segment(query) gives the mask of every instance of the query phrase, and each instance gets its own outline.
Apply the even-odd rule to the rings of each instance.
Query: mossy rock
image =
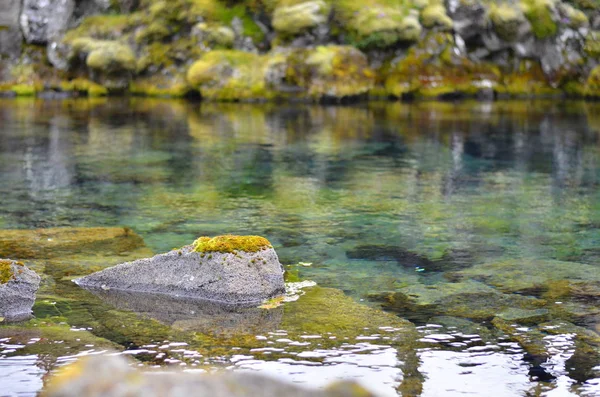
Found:
[[[130,252],[145,247],[142,238],[130,229],[117,227],[113,228],[58,228],[27,230],[0,230],[0,257],[10,257],[20,259],[43,259],[68,256],[84,252],[107,255]]]
[[[130,83],[129,88],[129,92],[134,95],[149,97],[178,98],[187,96],[192,90],[186,82],[184,76],[178,76],[170,77],[162,75],[154,75],[146,78],[137,78]]]
[[[91,38],[76,38],[71,43],[73,53],[71,57],[78,56],[86,56],[86,64],[89,68],[103,72],[109,73],[116,72],[131,72],[136,70],[136,59],[134,54],[130,47],[119,42],[115,41],[96,40]]]
[[[590,31],[587,35],[585,41],[584,50],[587,55],[595,59],[600,58],[600,31]]]
[[[522,4],[525,15],[531,24],[534,35],[539,39],[544,39],[550,37],[555,36],[558,30],[558,23],[557,25],[558,16],[555,5],[555,0],[523,0],[521,4]]]
[[[437,315],[442,315],[482,320],[490,320],[499,314],[511,309],[536,310],[544,308],[546,301],[541,299],[513,294],[505,294],[480,282],[469,280],[464,282],[452,283],[440,283],[432,285],[415,284],[401,289],[397,292],[373,298],[382,302],[383,307],[408,318],[425,318]]]
[[[447,14],[445,6],[442,4],[432,4],[424,8],[421,12],[421,21],[423,26],[427,28],[439,28],[445,30],[452,30],[453,26],[453,21]]]
[[[565,16],[567,20],[565,21],[568,26],[575,29],[584,28],[589,26],[589,19],[587,15],[582,11],[576,8],[569,4],[563,3],[559,3],[558,6],[561,11],[561,13]]]
[[[112,14],[108,15],[95,15],[87,17],[74,29],[66,33],[65,40],[68,41],[83,37],[89,37],[101,40],[116,40],[123,36],[131,27],[132,20],[130,15],[116,14]]]
[[[95,97],[104,96],[108,95],[108,89],[105,87],[87,79],[81,78],[77,78],[75,79],[61,82],[60,87],[61,90],[67,92],[85,93],[87,95],[91,97]]]
[[[422,27],[419,21],[418,12],[413,13],[408,9],[400,5],[390,6],[375,3],[367,6],[350,0],[345,0],[334,4],[336,19],[342,30],[348,31],[351,43],[362,49],[388,48],[396,45],[400,42],[415,42],[420,38]]]
[[[326,335],[331,334],[339,338],[345,337],[354,338],[366,332],[378,333],[378,327],[390,327],[399,329],[409,333],[414,332],[414,327],[410,322],[392,314],[380,311],[359,303],[347,296],[340,290],[316,286],[305,289],[305,294],[296,301],[284,304],[284,314],[282,323],[280,327],[290,333],[305,333],[315,335]],[[372,330],[365,332],[365,328]]]
[[[298,49],[287,56],[287,68],[285,74],[285,83],[301,88],[305,97],[314,99],[327,98],[337,98],[352,97],[366,94],[373,87],[375,74],[369,66],[367,58],[362,52],[351,46],[339,46],[331,45],[327,46],[319,46],[313,49]]]
[[[515,41],[520,35],[521,30],[524,24],[528,23],[527,19],[519,6],[507,3],[501,3],[497,4],[493,3],[490,8],[489,14],[494,30],[501,39],[508,41]]]
[[[264,78],[267,58],[253,53],[230,50],[215,50],[207,53],[199,60],[192,64],[187,73],[187,82],[194,88],[198,89],[203,98],[214,100],[231,101],[257,99],[266,99],[272,96],[271,92],[267,90]]]
[[[596,66],[590,73],[586,82],[585,91],[585,95],[589,97],[596,97],[594,98],[600,97],[600,66]]]
[[[312,0],[289,6],[280,6],[276,8],[273,14],[272,25],[276,32],[284,36],[292,36],[300,34],[327,22],[330,11],[330,6],[324,0]]]
[[[600,276],[594,266],[585,264],[546,260],[537,260],[529,259],[507,260],[488,263],[474,266],[456,273],[455,276],[480,280],[505,292],[512,292],[545,291],[555,282],[561,280],[594,282],[592,281],[600,281]]]
[[[235,39],[235,32],[229,27],[222,25],[210,25],[204,22],[196,24],[192,30],[192,34],[200,41],[210,46],[215,46],[218,48],[230,48],[233,46]]]
[[[431,97],[435,98],[452,95],[474,96],[483,91],[495,90],[500,79],[500,72],[497,67],[486,63],[475,63],[465,56],[457,55],[454,51],[454,39],[451,34],[439,32],[441,33],[430,33],[416,45],[410,48],[405,58],[392,65],[385,70],[379,71],[383,76],[385,90],[388,95],[399,97],[406,95],[413,95],[419,97]]]

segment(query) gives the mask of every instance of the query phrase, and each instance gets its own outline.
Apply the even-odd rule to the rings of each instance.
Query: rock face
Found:
[[[21,27],[27,43],[40,44],[45,44],[52,40],[57,39],[64,34],[67,29],[75,7],[75,0],[24,0],[21,16]]]
[[[347,382],[336,383],[323,390],[307,389],[259,375],[240,373],[229,373],[210,375],[187,374],[174,372],[170,373],[147,373],[131,368],[124,358],[112,356],[105,356],[85,359],[71,366],[53,379],[47,391],[41,394],[47,397],[61,397],[78,396],[96,397],[108,395],[116,397],[135,397],[172,396],[176,395],[189,396],[233,397],[255,396],[272,397],[280,396],[299,397],[309,396],[324,397],[350,397],[355,396],[368,397],[373,395],[356,384]]]
[[[17,321],[28,318],[31,314],[31,310],[35,300],[35,295],[40,283],[40,277],[34,272],[29,269],[20,262],[4,259],[0,259],[0,317],[7,321]]]
[[[600,7],[596,2],[556,0],[517,0],[508,2],[499,0],[413,0],[408,2],[295,0],[237,1],[234,9],[225,0],[111,0],[4,0],[0,6],[0,57],[20,60],[24,65],[0,64],[0,94],[32,95],[41,90],[64,91],[75,94],[106,95],[125,91],[137,95],[184,96],[192,93],[208,100],[228,101],[296,100],[327,101],[361,97],[448,97],[463,96],[487,99],[510,97],[553,96],[600,96],[586,81],[600,60]],[[30,45],[20,48],[23,36]]]
[[[22,36],[19,24],[19,17],[21,9],[21,0],[3,0],[0,4],[0,57],[6,57],[10,59],[14,59],[19,55],[21,50]]]
[[[284,293],[283,269],[273,248],[266,239],[256,236],[229,236],[201,237],[192,245],[160,255],[115,266],[76,280],[77,285],[91,289],[96,288],[164,294],[174,296],[209,300],[232,304],[254,304]]]

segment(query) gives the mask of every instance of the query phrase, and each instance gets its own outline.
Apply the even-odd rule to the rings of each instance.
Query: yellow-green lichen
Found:
[[[5,284],[12,280],[15,276],[13,266],[17,266],[24,267],[23,263],[4,259],[0,259],[0,284]]]
[[[14,276],[14,273],[12,269],[12,264],[13,262],[9,260],[0,260],[0,284],[5,284],[9,282]]]
[[[212,100],[229,101],[270,98],[273,93],[267,89],[265,82],[265,69],[267,65],[267,57],[251,53],[231,50],[215,50],[207,53],[199,60],[194,63],[187,72],[187,82],[194,88],[198,88],[203,98]]]
[[[587,80],[585,88],[585,95],[589,97],[600,97],[600,66],[596,66],[591,72]]]
[[[87,54],[86,64],[89,68],[105,72],[132,71],[136,70],[136,59],[134,54],[130,47],[116,41],[97,40],[90,38],[79,38],[72,41],[72,49],[75,54]]]
[[[204,253],[209,252],[232,253],[237,251],[252,252],[256,252],[272,247],[271,243],[266,238],[258,236],[253,236],[224,235],[211,238],[209,237],[199,237],[193,244],[194,251]]]
[[[330,7],[324,0],[313,0],[290,6],[281,6],[276,8],[273,14],[273,27],[279,34],[288,35],[296,35],[326,22],[330,11]]]
[[[522,3],[525,15],[531,24],[533,33],[537,38],[542,39],[556,35],[558,28],[557,22],[553,19],[556,12],[553,0],[524,0]]]
[[[334,11],[334,20],[341,30],[347,32],[349,41],[361,49],[382,48],[390,47],[402,41],[416,41],[420,36],[422,29],[416,10],[410,10],[410,5],[396,1],[380,0],[367,5],[353,0],[339,0],[333,3]]]
[[[490,19],[492,22],[493,28],[500,38],[507,41],[514,41],[518,36],[520,26],[527,21],[522,10],[515,5],[504,3],[500,3],[498,4],[491,4],[489,14]]]
[[[431,28],[438,27],[447,30],[451,30],[453,26],[453,22],[451,18],[447,15],[445,6],[442,4],[432,4],[423,9],[421,13],[421,20],[424,27]]]

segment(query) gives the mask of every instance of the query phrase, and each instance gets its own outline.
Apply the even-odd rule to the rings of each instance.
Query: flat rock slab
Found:
[[[129,228],[121,227],[96,227],[92,228],[56,228],[25,230],[0,230],[0,257],[7,257],[21,259],[45,259],[68,256],[83,253],[108,255],[129,252],[145,247],[143,239]]]
[[[31,316],[31,311],[40,282],[40,277],[21,263],[13,260],[0,259],[0,316],[5,321],[19,321],[27,318]]]
[[[283,269],[273,248],[267,248],[254,252],[219,253],[221,252],[201,253],[195,251],[191,245],[178,250],[118,265],[75,280],[77,284],[84,288],[165,294],[170,296],[203,299],[231,304],[245,304],[256,303],[286,293],[283,277]]]

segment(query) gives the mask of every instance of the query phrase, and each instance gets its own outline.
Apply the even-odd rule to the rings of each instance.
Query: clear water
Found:
[[[426,103],[378,103],[344,107],[293,105],[224,105],[136,99],[59,100],[0,100],[0,229],[125,225],[137,232],[155,253],[190,243],[200,235],[257,234],[268,237],[295,279],[311,279],[321,286],[340,289],[357,301],[414,321],[418,335],[411,343],[400,343],[380,330],[363,330],[336,344],[323,343],[302,330],[269,329],[247,337],[200,337],[201,332],[163,322],[163,329],[142,316],[104,302],[57,277],[61,263],[45,264],[55,283],[46,285],[34,309],[38,322],[0,327],[0,395],[36,394],[52,369],[86,354],[98,354],[108,349],[122,351],[149,365],[183,366],[208,371],[224,368],[260,371],[317,387],[336,379],[356,379],[383,395],[481,395],[493,388],[495,395],[600,395],[600,312],[594,292],[565,303],[573,310],[565,314],[548,301],[545,322],[566,320],[587,335],[586,347],[597,353],[580,355],[580,338],[569,332],[550,332],[538,322],[515,328],[514,333],[495,327],[487,316],[449,313],[442,307],[420,307],[392,304],[388,297],[415,287],[436,291],[458,281],[484,284],[510,301],[516,295],[549,300],[548,290],[521,289],[511,284],[539,276],[532,270],[505,282],[505,267],[490,275],[487,263],[541,263],[539,272],[571,270],[568,276],[595,286],[600,276],[600,104],[572,102]],[[538,332],[546,353],[534,359],[518,333]],[[31,330],[42,322],[64,330],[46,338]]]

